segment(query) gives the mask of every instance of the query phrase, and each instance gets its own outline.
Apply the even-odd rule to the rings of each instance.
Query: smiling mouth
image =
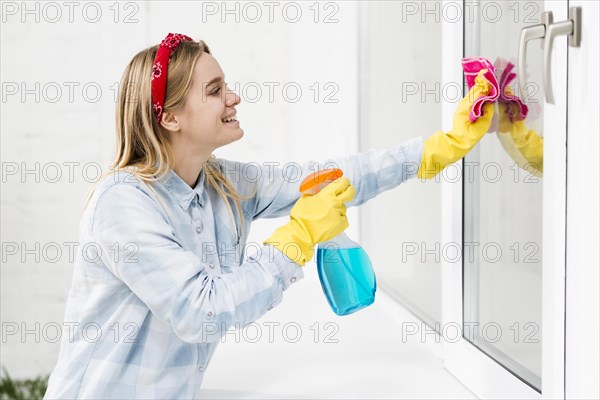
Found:
[[[237,114],[233,115],[233,116],[223,119],[222,120],[223,123],[228,123],[237,122]]]

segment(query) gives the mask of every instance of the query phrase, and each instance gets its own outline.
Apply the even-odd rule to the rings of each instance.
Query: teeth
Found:
[[[236,121],[236,115],[235,115],[233,116],[232,116],[222,120],[223,122],[227,122]]]

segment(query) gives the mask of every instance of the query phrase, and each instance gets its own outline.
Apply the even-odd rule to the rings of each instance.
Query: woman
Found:
[[[474,124],[468,120],[469,109],[474,99],[489,92],[489,83],[483,80],[460,103],[451,133],[437,132],[425,141],[418,137],[391,150],[361,154],[334,160],[348,178],[339,179],[314,196],[299,196],[297,181],[287,181],[281,168],[260,168],[259,179],[244,177],[242,164],[215,158],[212,151],[240,139],[244,133],[235,117],[240,98],[227,87],[222,70],[203,41],[195,42],[185,35],[169,34],[161,44],[142,51],[131,60],[122,77],[117,112],[117,151],[111,175],[100,181],[87,202],[80,225],[80,244],[65,316],[69,333],[63,336],[58,363],[51,376],[45,398],[194,398],[211,357],[222,334],[230,327],[240,327],[256,320],[282,301],[282,292],[303,277],[302,266],[312,258],[314,244],[334,237],[348,226],[345,203],[356,206],[414,176],[430,178],[470,150],[490,127],[493,104],[486,105],[485,115]],[[252,220],[289,215],[291,220],[266,239],[254,258],[244,259],[241,253]],[[302,166],[305,177],[311,164]]]

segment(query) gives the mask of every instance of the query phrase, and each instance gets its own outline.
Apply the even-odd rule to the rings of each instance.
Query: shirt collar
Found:
[[[204,199],[203,195],[205,176],[204,169],[202,169],[196,184],[194,188],[192,188],[176,173],[170,168],[166,174],[160,181],[173,196],[176,200],[183,210],[187,210],[193,199],[197,196],[199,205],[202,207],[204,206]]]

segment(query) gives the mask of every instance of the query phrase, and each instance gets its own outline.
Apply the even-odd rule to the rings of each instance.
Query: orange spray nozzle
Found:
[[[305,178],[302,182],[300,186],[300,193],[305,194],[313,195],[317,193],[324,187],[330,183],[342,177],[343,173],[342,169],[336,168],[331,168],[329,169],[321,170],[311,174]]]

